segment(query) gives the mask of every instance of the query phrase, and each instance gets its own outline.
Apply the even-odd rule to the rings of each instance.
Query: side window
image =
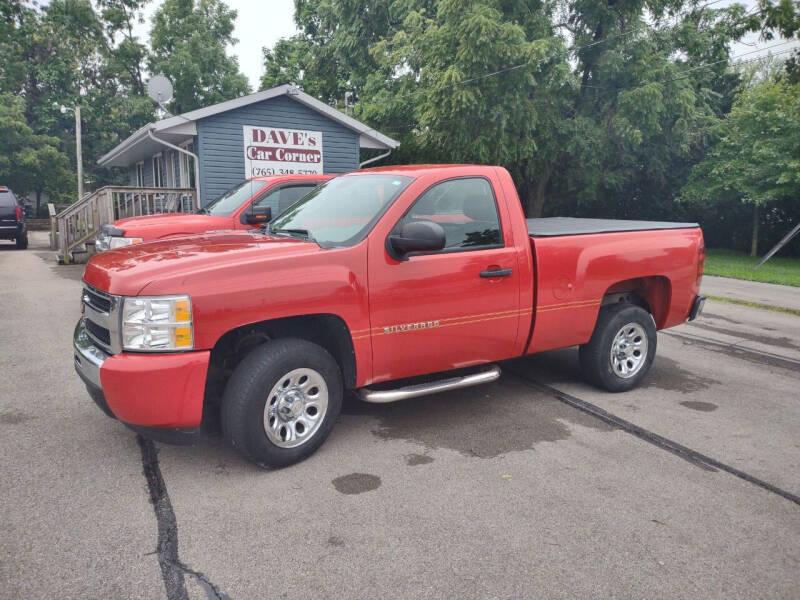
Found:
[[[476,247],[499,246],[503,243],[496,202],[489,182],[482,178],[461,178],[442,182],[432,187],[419,197],[395,228],[397,232],[405,223],[422,220],[433,221],[442,226],[446,235],[445,250],[468,249]]]
[[[314,189],[317,184],[303,185],[284,187],[269,192],[254,202],[254,206],[259,207],[263,207],[267,206],[271,207],[273,217],[276,217]]]

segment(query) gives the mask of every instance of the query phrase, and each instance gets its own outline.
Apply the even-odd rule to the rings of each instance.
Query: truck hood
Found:
[[[263,270],[265,262],[323,251],[316,243],[284,237],[272,237],[255,232],[226,232],[136,244],[94,255],[87,264],[83,278],[87,283],[100,290],[119,295],[137,295],[151,282],[164,278],[183,281],[195,274],[212,268],[217,269],[230,265],[241,265],[251,261]],[[173,290],[169,293],[181,293],[181,290]]]
[[[125,237],[141,237],[146,241],[160,238],[166,236],[172,236],[184,234],[202,233],[215,230],[232,228],[232,218],[198,214],[174,213],[133,217],[116,221],[113,225],[125,231]]]

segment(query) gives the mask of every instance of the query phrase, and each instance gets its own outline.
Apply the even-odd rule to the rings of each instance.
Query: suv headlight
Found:
[[[191,301],[188,295],[177,296],[129,297],[124,299],[122,314],[122,345],[124,350],[161,352],[167,351],[193,350],[193,331]]]

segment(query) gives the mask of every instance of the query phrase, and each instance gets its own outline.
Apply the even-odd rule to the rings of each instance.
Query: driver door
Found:
[[[442,226],[447,237],[444,250],[428,253],[412,253],[405,261],[392,259],[378,238],[370,249],[369,264],[369,290],[374,381],[395,379],[481,364],[512,357],[519,321],[520,303],[519,279],[516,249],[504,233],[494,192],[488,180],[482,177],[453,178],[434,185],[420,195],[392,230],[397,232],[404,223],[415,220],[433,221]]]

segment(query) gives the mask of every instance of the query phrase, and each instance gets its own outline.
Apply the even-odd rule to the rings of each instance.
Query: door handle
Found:
[[[491,269],[480,272],[480,277],[483,278],[506,277],[511,275],[514,271],[510,268],[505,269]]]

